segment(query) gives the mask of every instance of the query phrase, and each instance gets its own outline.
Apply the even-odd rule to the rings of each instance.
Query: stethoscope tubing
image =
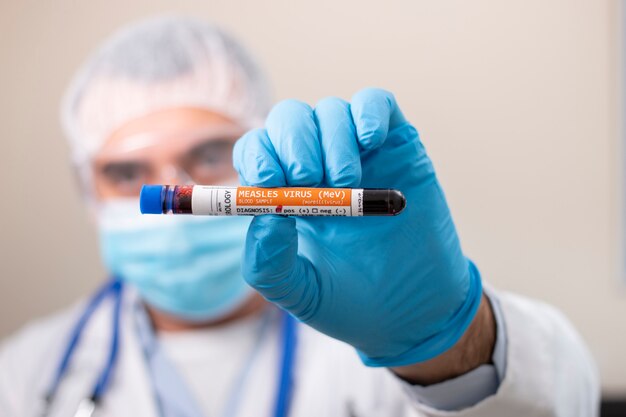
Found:
[[[113,316],[111,332],[111,342],[106,364],[101,371],[93,389],[90,397],[81,401],[77,415],[91,415],[106,392],[110,384],[111,376],[115,368],[119,354],[122,299],[123,285],[121,280],[114,278],[105,283],[90,299],[72,330],[66,347],[45,397],[45,408],[42,416],[46,417],[61,383],[68,370],[72,358],[79,344],[85,329],[94,313],[104,300],[110,296],[113,300]],[[296,357],[297,339],[297,321],[289,314],[285,312],[282,314],[281,331],[281,358],[279,362],[278,377],[273,413],[273,417],[288,417],[293,395],[294,380],[293,371]]]

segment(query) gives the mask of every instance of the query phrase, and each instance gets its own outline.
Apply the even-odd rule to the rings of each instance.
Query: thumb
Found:
[[[295,218],[272,215],[255,216],[247,233],[242,269],[244,280],[269,301],[274,303],[291,313],[303,322],[313,317],[317,309],[319,298],[319,290],[318,281],[315,276],[316,272],[308,260],[298,255],[298,237]]]

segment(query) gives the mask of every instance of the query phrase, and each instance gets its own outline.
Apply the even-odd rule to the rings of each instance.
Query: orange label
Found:
[[[351,189],[339,188],[310,188],[300,187],[278,188],[238,187],[237,190],[236,202],[237,206],[345,206],[351,206]]]

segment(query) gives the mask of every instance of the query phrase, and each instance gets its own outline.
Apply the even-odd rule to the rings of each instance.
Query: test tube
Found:
[[[285,187],[272,188],[235,186],[180,185],[143,185],[140,196],[140,211],[144,214],[173,214],[229,216],[234,215],[257,215],[274,214],[300,216],[396,216],[406,207],[406,199],[400,191],[392,189],[377,189]]]

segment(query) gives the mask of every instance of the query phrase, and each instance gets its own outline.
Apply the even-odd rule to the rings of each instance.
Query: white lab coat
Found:
[[[300,417],[454,416],[471,417],[559,416],[563,417],[594,416],[598,414],[599,384],[594,364],[581,339],[563,315],[549,305],[511,294],[495,292],[500,301],[507,334],[507,370],[498,392],[474,406],[457,412],[445,412],[434,410],[418,402],[413,396],[409,385],[402,382],[385,369],[364,367],[352,348],[304,326],[300,326],[298,357],[295,374],[296,387],[290,415]],[[32,323],[4,342],[0,349],[0,417],[27,417],[39,415],[44,393],[67,342],[67,335],[84,305],[80,303],[65,311]],[[96,416],[135,417],[158,417],[159,413],[153,397],[152,388],[129,308],[124,306],[121,333],[121,352],[111,385]],[[61,386],[50,417],[73,415],[80,400],[89,394],[108,354],[111,323],[110,305],[99,308],[83,337],[70,369]],[[260,417],[269,416],[270,396],[261,389],[246,391],[240,416]],[[267,386],[274,387],[275,369],[275,365],[259,368],[249,376],[267,381]],[[126,296],[124,304],[131,303]]]

